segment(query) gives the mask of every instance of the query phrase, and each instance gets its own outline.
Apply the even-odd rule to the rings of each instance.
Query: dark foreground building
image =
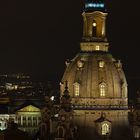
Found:
[[[13,123],[15,122],[10,122],[12,123],[9,123],[9,125],[7,129],[2,132],[0,132],[0,140],[31,140],[27,132],[21,131],[22,130],[18,129],[17,124]]]

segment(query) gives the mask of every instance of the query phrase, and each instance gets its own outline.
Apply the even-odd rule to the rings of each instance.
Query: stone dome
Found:
[[[74,121],[77,125],[79,129],[80,128],[78,132],[81,140],[90,139],[88,140],[97,139],[102,139],[107,138],[116,139],[123,139],[127,132],[129,124],[128,121],[128,111],[129,113],[128,105],[127,88],[127,84],[125,76],[122,68],[122,64],[120,60],[114,59],[112,55],[108,52],[109,44],[107,40],[106,33],[106,21],[107,13],[104,11],[96,9],[96,1],[92,0],[87,6],[91,7],[91,9],[85,9],[82,14],[83,18],[83,35],[82,39],[80,43],[80,52],[71,60],[66,61],[66,69],[62,78],[61,85],[61,95],[63,98],[63,93],[65,90],[65,81],[67,84],[67,88],[71,97],[71,102],[74,112]],[[97,2],[98,7],[101,2]],[[102,115],[106,115],[103,117]]]
[[[81,51],[81,52],[77,54],[75,58],[68,62],[66,62],[67,67],[64,73],[62,80],[61,88],[61,92],[62,94],[64,90],[64,86],[63,83],[68,80],[68,86],[70,93],[71,98],[72,96],[72,102],[75,107],[91,107],[89,108],[97,107],[101,108],[102,107],[106,108],[110,107],[114,108],[123,107],[123,108],[127,107],[127,84],[125,76],[123,71],[121,62],[114,59],[111,54],[107,53],[109,52],[97,51],[87,52]]]
[[[91,12],[82,12],[83,20],[83,36],[82,41],[80,44],[80,48],[81,50],[72,61],[66,61],[66,65],[67,67],[64,73],[62,80],[61,89],[62,94],[64,90],[63,82],[68,81],[68,85],[74,108],[83,109],[83,108],[87,109],[91,109],[95,108],[100,109],[128,109],[127,96],[127,84],[120,60],[115,60],[109,52],[108,53],[109,44],[106,37],[105,23],[107,14],[100,11],[95,11]]]

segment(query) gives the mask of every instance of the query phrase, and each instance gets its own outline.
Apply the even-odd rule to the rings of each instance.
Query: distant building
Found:
[[[28,90],[33,88],[33,84],[30,79],[30,76],[26,75],[22,73],[18,73],[20,74],[9,74],[5,75],[7,74],[0,75],[0,94],[1,96],[7,94],[7,92],[12,92],[16,91],[21,92],[26,89],[28,89]]]
[[[12,74],[10,75],[0,75],[0,82],[1,80],[0,87],[1,85],[0,92],[0,129],[1,131],[7,129],[9,121],[10,120],[12,119],[15,123],[17,123],[19,129],[26,132],[31,136],[34,136],[39,130],[41,119],[41,112],[42,108],[46,105],[45,98],[46,95],[53,100],[55,100],[54,89],[50,89],[50,83],[48,87],[46,83],[36,82],[37,83],[31,81],[33,80],[29,76],[22,74]]]
[[[0,97],[5,97],[20,96],[18,97],[25,96],[47,96],[51,94],[53,97],[54,91],[57,89],[54,89],[54,85],[50,82],[49,81],[45,82],[35,81],[31,77],[27,75],[22,73],[17,73],[19,74],[6,74],[0,75]]]
[[[0,129],[1,131],[6,129],[8,128],[8,124],[11,119],[14,123],[16,123],[17,124],[19,129],[26,132],[31,136],[35,135],[38,132],[40,123],[41,121],[41,108],[43,107],[37,107],[37,105],[34,105],[34,104],[30,102],[25,102],[27,103],[20,105],[22,106],[17,106],[16,110],[15,108],[14,110],[12,106],[7,106],[10,108],[9,111],[10,112],[4,112],[1,114],[0,115]],[[1,105],[0,108],[2,107]]]

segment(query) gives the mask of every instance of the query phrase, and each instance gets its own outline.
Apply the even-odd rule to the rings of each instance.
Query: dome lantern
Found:
[[[82,12],[83,20],[83,34],[82,41],[80,45],[81,49],[81,51],[91,52],[92,51],[103,51],[107,52],[108,51],[108,47],[109,45],[107,41],[106,34],[106,19],[107,13],[105,13],[105,5],[103,0],[85,0],[85,9],[83,13]]]
[[[104,0],[84,0],[84,11],[89,11],[87,12],[94,11],[105,11],[106,9]]]

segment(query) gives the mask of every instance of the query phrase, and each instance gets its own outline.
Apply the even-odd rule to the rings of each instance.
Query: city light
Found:
[[[54,96],[53,97],[52,95],[51,100],[54,101]]]

